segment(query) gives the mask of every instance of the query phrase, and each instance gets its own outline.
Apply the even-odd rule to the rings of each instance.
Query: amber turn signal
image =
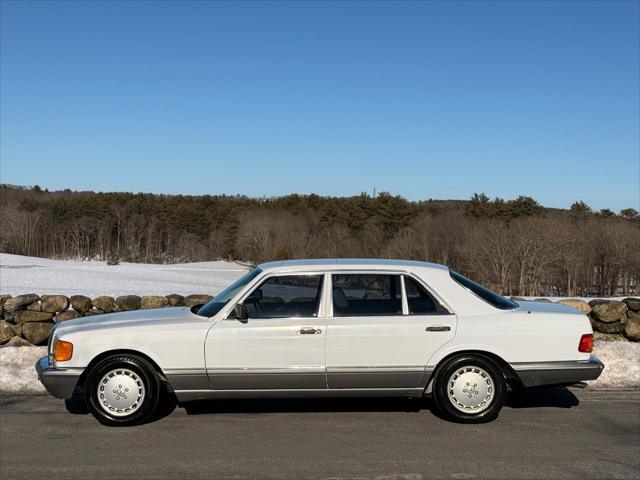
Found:
[[[58,340],[55,341],[54,348],[54,357],[56,361],[67,361],[72,358],[73,350],[73,344],[69,342]]]

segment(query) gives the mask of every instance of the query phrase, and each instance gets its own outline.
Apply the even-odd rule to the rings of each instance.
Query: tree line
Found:
[[[637,211],[631,208],[615,213],[610,210],[593,211],[583,202],[577,201],[567,210],[543,208],[535,199],[523,196],[513,200],[493,199],[478,193],[467,201],[430,200],[414,202],[384,192],[374,196],[365,193],[350,197],[323,197],[316,195],[290,195],[272,198],[251,198],[244,196],[209,195],[195,196],[57,191],[2,185],[0,189],[0,251],[32,256],[160,263],[232,259],[257,263],[272,259],[335,257],[377,257],[414,259],[446,264],[503,294],[577,296],[637,294],[640,274],[640,218]]]

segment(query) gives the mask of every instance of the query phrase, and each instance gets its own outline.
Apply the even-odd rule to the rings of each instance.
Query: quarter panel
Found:
[[[578,352],[578,343],[581,336],[592,332],[589,321],[584,315],[569,313],[551,313],[531,312],[519,309],[512,311],[497,311],[492,315],[469,315],[459,316],[457,335],[454,341],[437,351],[429,360],[428,365],[433,368],[445,357],[455,352],[473,350],[485,351],[497,355],[509,363],[582,360],[587,360],[591,354]]]

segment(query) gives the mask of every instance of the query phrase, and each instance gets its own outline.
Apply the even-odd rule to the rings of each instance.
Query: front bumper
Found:
[[[82,369],[69,369],[52,367],[49,362],[46,356],[39,359],[35,366],[39,379],[49,393],[56,398],[65,399],[71,398],[82,372]]]
[[[580,361],[542,362],[512,364],[512,366],[524,386],[529,387],[547,385],[571,384],[583,381],[594,380],[598,378],[604,369],[604,365],[596,356],[592,355],[588,360]]]

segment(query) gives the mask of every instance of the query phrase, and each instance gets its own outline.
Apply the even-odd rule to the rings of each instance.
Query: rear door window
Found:
[[[333,296],[333,315],[337,317],[360,316],[379,316],[402,315],[402,297],[400,275],[394,274],[332,274]]]
[[[424,314],[448,314],[449,312],[421,285],[413,278],[406,276],[404,278],[409,314],[419,315]]]

